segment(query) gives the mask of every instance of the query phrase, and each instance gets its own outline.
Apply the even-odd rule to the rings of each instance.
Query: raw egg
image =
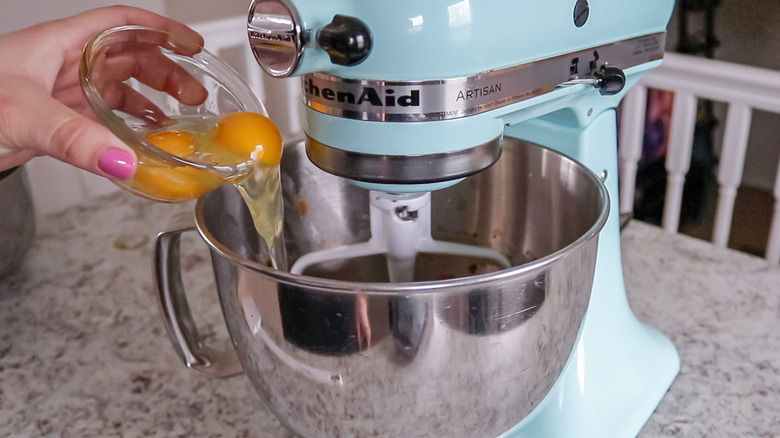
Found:
[[[155,199],[171,202],[195,199],[214,189],[222,183],[221,179],[205,171],[193,168],[183,167],[172,167],[138,166],[134,177],[133,188]]]
[[[191,155],[195,150],[195,143],[193,135],[185,131],[175,130],[169,130],[151,133],[146,136],[147,140],[157,147],[179,157],[185,157]]]
[[[182,166],[175,167],[164,163],[158,163],[146,157],[140,156],[138,166],[132,182],[133,188],[155,199],[169,201],[176,201],[193,199],[201,196],[219,185],[221,180],[205,171],[193,168]],[[148,134],[145,138],[155,146],[172,154],[183,158],[192,155],[195,151],[195,137],[188,132],[179,130],[168,130]]]
[[[214,140],[222,147],[237,155],[248,157],[269,166],[277,166],[281,160],[282,150],[282,137],[276,125],[269,119],[261,114],[250,112],[234,112],[224,116],[218,121]]]
[[[254,179],[272,178],[268,173],[279,164],[282,152],[282,137],[276,125],[269,119],[261,114],[249,112],[234,112],[217,119],[180,120],[175,128],[146,134],[144,138],[158,148],[178,157],[206,163],[230,165],[252,160],[265,169],[255,172]],[[157,200],[176,202],[198,198],[226,181],[238,184],[238,181],[224,180],[208,171],[182,164],[170,163],[165,160],[138,153],[139,164],[131,184],[135,191]],[[259,187],[265,185],[258,182],[251,182]],[[262,191],[254,197],[260,197],[266,190]],[[261,202],[255,198],[255,204]]]

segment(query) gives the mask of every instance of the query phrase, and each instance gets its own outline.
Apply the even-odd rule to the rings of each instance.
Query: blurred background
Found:
[[[670,24],[667,50],[754,66],[780,70],[780,58],[775,57],[775,48],[780,46],[780,3],[776,0],[678,0],[676,12]],[[774,200],[772,192],[778,170],[780,127],[776,115],[754,111],[742,183],[739,189],[729,247],[759,255],[763,254]],[[706,239],[710,238],[717,186],[715,182],[722,131],[725,119],[725,108],[716,102],[700,102],[692,164],[686,181],[681,232]],[[663,163],[669,124],[672,96],[666,92],[651,92],[648,98],[647,123],[643,155],[639,167],[634,218],[660,225],[666,177]],[[36,209],[39,215],[59,211],[90,197],[108,193],[118,189],[109,182],[42,156],[26,166],[30,180]],[[194,26],[216,20],[244,17],[250,0],[134,0],[121,3],[151,10]],[[15,30],[40,22],[71,15],[84,10],[116,3],[99,0],[71,0],[64,2],[45,0],[4,0],[3,13],[0,17],[0,34]],[[242,74],[259,74],[258,69]]]
[[[780,2],[769,0],[678,0],[675,14],[670,23],[666,50],[780,71],[780,60],[773,55],[780,42]],[[773,190],[778,172],[780,122],[777,115],[754,110],[741,185],[738,190],[729,242],[729,247],[757,255],[764,255],[774,201]],[[712,232],[717,186],[715,178],[726,116],[726,106],[717,102],[700,101],[690,170],[686,177],[680,231],[699,238],[710,239]],[[666,183],[663,163],[673,94],[668,92],[651,92],[648,96],[647,120],[643,154],[638,171],[634,218],[660,225]]]

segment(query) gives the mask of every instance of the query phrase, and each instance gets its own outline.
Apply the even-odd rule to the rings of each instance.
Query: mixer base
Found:
[[[519,424],[499,438],[604,438],[629,438],[637,435],[660,401],[679,372],[680,358],[672,342],[659,332],[638,320],[631,309],[627,297],[622,268],[619,213],[617,178],[608,176],[605,182],[610,193],[612,207],[608,221],[599,237],[599,246],[591,301],[572,355],[555,385],[538,407]],[[604,176],[617,175],[617,148],[597,149],[585,147],[597,143],[617,144],[614,110],[602,114],[586,128],[564,128],[560,125],[536,119],[510,129],[506,134],[540,144],[567,145],[556,149],[595,170],[603,170]]]
[[[562,438],[566,437],[591,438],[627,438],[636,436],[654,411],[679,371],[679,357],[671,341],[655,329],[637,320],[629,310],[627,305],[622,317],[616,312],[596,317],[591,312],[585,320],[580,338],[563,374],[539,407],[521,423],[499,438]],[[611,278],[596,278],[594,288],[610,287],[622,294],[622,276],[618,275]]]

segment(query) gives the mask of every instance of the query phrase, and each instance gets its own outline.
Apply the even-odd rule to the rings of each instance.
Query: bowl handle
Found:
[[[182,280],[180,261],[180,239],[183,232],[196,230],[191,214],[180,214],[172,218],[167,230],[159,233],[156,240],[154,256],[154,272],[160,307],[167,333],[178,355],[189,368],[212,377],[227,377],[242,373],[243,369],[234,349],[222,351],[203,345],[188,304]]]

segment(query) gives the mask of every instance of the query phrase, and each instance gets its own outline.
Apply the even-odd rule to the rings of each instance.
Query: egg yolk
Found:
[[[199,197],[216,187],[222,182],[219,178],[197,169],[185,167],[172,167],[168,165],[157,165],[149,163],[137,167],[132,184],[133,188],[155,199],[169,201],[180,201],[192,199]],[[150,133],[145,138],[157,147],[179,157],[187,157],[195,152],[195,140],[192,134],[185,131],[172,130]]]
[[[277,166],[281,160],[282,150],[282,137],[276,125],[269,119],[261,114],[250,112],[235,112],[223,116],[219,121],[216,128],[215,141],[223,148],[235,154],[253,159],[269,166]]]
[[[155,199],[167,201],[183,201],[197,198],[219,186],[223,182],[219,178],[197,169],[182,167],[175,168],[147,166],[139,166],[136,171],[133,183],[133,188]]]
[[[195,149],[195,143],[193,135],[185,131],[173,130],[169,130],[151,133],[146,136],[147,140],[157,147],[179,157],[186,157],[193,153]]]

